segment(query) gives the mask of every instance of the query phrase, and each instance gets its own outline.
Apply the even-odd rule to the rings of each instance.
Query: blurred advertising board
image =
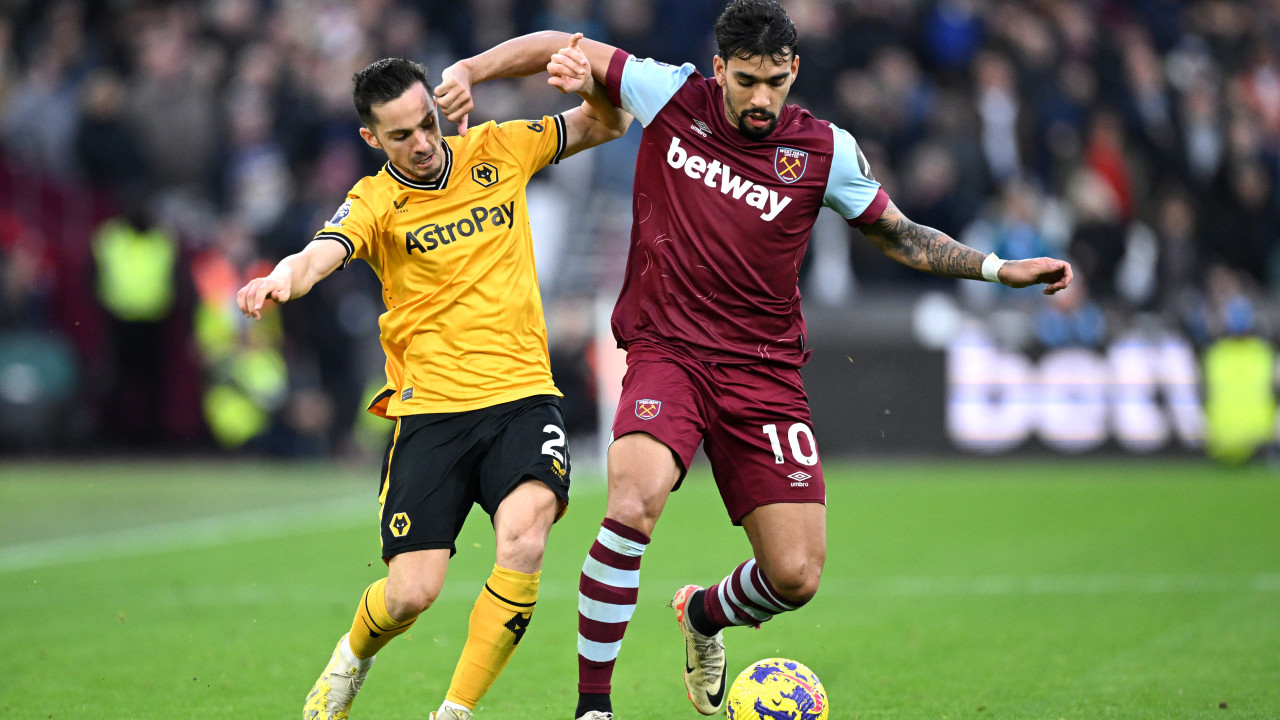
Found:
[[[1199,362],[1194,345],[1176,334],[1119,336],[1102,348],[1067,348],[1043,351],[1003,348],[976,322],[959,331],[942,348],[927,348],[913,341],[870,343],[824,337],[805,370],[815,429],[824,456],[915,453],[938,454],[956,453],[988,455],[1029,451],[1068,454],[1096,452],[1145,453],[1200,451],[1204,428]]]

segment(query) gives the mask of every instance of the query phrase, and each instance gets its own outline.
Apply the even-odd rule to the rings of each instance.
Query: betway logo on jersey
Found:
[[[501,226],[510,227],[514,216],[514,201],[490,208],[476,207],[470,209],[467,216],[447,222],[425,224],[413,231],[406,233],[406,252],[411,255],[415,251],[424,253],[460,240]]]
[[[678,138],[673,137],[665,160],[674,169],[683,169],[685,175],[695,180],[701,179],[703,184],[759,210],[765,211],[759,216],[766,221],[771,221],[791,202],[790,198],[764,186],[755,184],[734,173],[730,166],[714,159],[708,161],[700,156],[690,154],[681,146]]]

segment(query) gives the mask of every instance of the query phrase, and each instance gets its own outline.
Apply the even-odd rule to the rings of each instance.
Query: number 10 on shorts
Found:
[[[814,466],[818,460],[818,455],[815,438],[810,428],[802,423],[793,423],[787,433],[787,437],[791,453],[796,462],[808,466]],[[768,437],[777,465],[785,462],[783,451],[776,424],[767,424],[762,427],[762,431]],[[806,453],[800,440],[802,435],[805,439],[810,452]]]

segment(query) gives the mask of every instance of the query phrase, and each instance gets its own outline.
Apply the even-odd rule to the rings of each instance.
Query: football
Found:
[[[816,675],[802,663],[784,658],[769,658],[754,663],[742,671],[729,689],[726,706],[729,720],[827,720],[828,708],[825,690]]]

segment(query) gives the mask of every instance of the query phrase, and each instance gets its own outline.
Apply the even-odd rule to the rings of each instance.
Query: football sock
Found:
[[[580,693],[578,703],[574,715],[575,718],[580,717],[591,711],[596,711],[608,713],[612,712],[610,695],[606,693]]]
[[[371,658],[395,637],[403,633],[416,621],[416,617],[403,622],[396,622],[388,613],[385,600],[385,589],[388,578],[382,578],[369,586],[365,591],[357,611],[348,639],[353,654],[359,659]]]
[[[509,660],[523,637],[536,604],[540,573],[526,574],[495,565],[492,573],[476,600],[470,616],[468,636],[445,699],[472,710],[490,688]]]
[[[349,636],[344,636],[339,645],[339,650],[344,660],[351,665],[366,669],[372,666],[376,657],[361,658],[357,657],[351,649],[349,640]]]
[[[714,627],[710,635],[721,628],[731,626],[757,626],[775,615],[796,609],[800,606],[784,601],[759,568],[755,560],[751,558],[739,566],[722,581],[706,589],[702,598],[702,610],[705,615],[704,621],[710,621],[702,627]],[[701,627],[694,625],[702,633]]]
[[[722,628],[713,623],[707,615],[705,609],[704,600],[706,589],[696,591],[687,604],[687,613],[691,627],[698,632],[706,636],[713,636]]]
[[[438,714],[447,709],[456,709],[463,710],[470,712],[475,708],[465,706],[461,704],[445,700],[438,710]]]
[[[579,693],[586,695],[604,695],[606,700],[611,688],[611,676],[627,625],[634,612],[637,598],[641,557],[650,540],[646,534],[606,517],[585,561],[580,578],[578,636]]]

